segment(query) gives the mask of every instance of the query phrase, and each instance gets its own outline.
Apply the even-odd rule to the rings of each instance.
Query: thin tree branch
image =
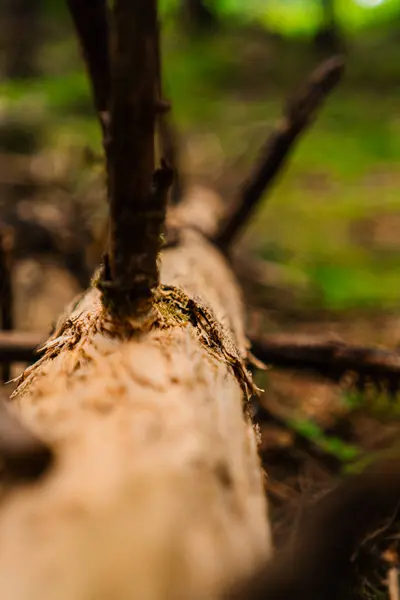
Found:
[[[304,129],[311,123],[317,111],[327,96],[340,80],[344,67],[343,60],[339,57],[335,57],[323,63],[311,76],[301,93],[288,104],[284,116],[273,131],[261,152],[259,162],[253,172],[243,186],[237,206],[227,215],[220,228],[216,241],[219,246],[226,249],[230,246],[241,230],[245,227],[257,206],[263,194],[271,185],[285,163],[295,142]]]
[[[165,219],[167,191],[171,182],[171,171],[165,166],[154,174],[155,158],[154,136],[157,107],[157,38],[158,34],[156,0],[115,0],[111,23],[111,67],[112,91],[108,173],[109,177],[110,215],[109,269],[105,268],[105,276],[103,284],[104,298],[109,307],[126,314],[147,315],[151,313],[153,293],[159,282],[157,259],[161,244],[161,235]]]
[[[106,134],[110,96],[110,80],[107,1],[103,0],[67,0],[69,9],[76,29],[88,70],[93,94],[94,102],[103,130],[104,137]]]
[[[0,331],[0,363],[32,362],[40,357],[37,350],[44,342],[47,336],[39,333],[15,331],[8,332]]]
[[[370,347],[354,346],[341,342],[306,336],[287,335],[279,335],[258,337],[254,336],[251,340],[253,354],[265,363],[271,364],[279,368],[311,371],[335,381],[339,381],[342,376],[349,372],[355,372],[359,377],[358,386],[362,388],[368,380],[377,385],[383,384],[389,392],[396,393],[400,388],[400,353],[393,352],[383,349]]]
[[[0,399],[0,461],[4,469],[4,474],[8,480],[34,480],[41,476],[49,467],[52,462],[53,458],[52,452],[49,447],[26,428],[8,409],[4,400]]]
[[[13,294],[12,277],[11,254],[13,242],[13,236],[12,231],[4,230],[0,232],[0,299],[1,327],[3,331],[8,331],[12,330],[14,326],[13,311]],[[5,382],[10,379],[11,367],[11,362],[4,362],[1,369],[2,380]]]

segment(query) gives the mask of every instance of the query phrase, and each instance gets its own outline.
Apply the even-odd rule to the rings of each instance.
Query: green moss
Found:
[[[176,325],[180,326],[188,324],[191,320],[191,314],[187,303],[170,292],[166,293],[161,290],[156,294],[155,307],[159,312],[165,325],[170,327]]]
[[[343,463],[349,463],[359,457],[360,453],[360,449],[353,445],[348,444],[339,438],[337,437],[326,435],[322,429],[317,424],[310,420],[306,419],[290,419],[288,422],[288,426],[298,434],[312,441],[316,446],[320,448],[325,452],[335,457]]]

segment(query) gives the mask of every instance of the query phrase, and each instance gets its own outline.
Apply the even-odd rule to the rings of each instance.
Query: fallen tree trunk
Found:
[[[14,490],[3,500],[0,516],[0,596],[19,600],[127,598],[149,599],[217,598],[223,588],[235,578],[251,570],[271,549],[263,485],[253,428],[243,409],[243,391],[252,387],[241,360],[246,348],[239,291],[224,258],[197,233],[187,230],[181,233],[181,244],[164,252],[161,264],[161,290],[156,302],[157,322],[149,332],[137,334],[132,326],[131,334],[103,309],[97,288],[88,292],[58,329],[43,358],[26,372],[15,398],[22,419],[56,450],[56,463],[49,475],[35,486]]]

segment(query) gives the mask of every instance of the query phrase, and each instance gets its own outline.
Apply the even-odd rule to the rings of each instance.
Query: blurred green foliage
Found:
[[[399,247],[389,230],[392,219],[400,218],[400,204],[398,166],[400,159],[400,60],[396,30],[400,12],[399,0],[384,0],[379,6],[363,8],[354,0],[335,0],[335,12],[338,22],[345,30],[348,58],[347,79],[332,96],[314,124],[295,149],[289,167],[263,204],[244,239],[248,246],[263,257],[283,263],[295,273],[302,273],[309,284],[309,305],[336,310],[352,308],[392,308],[398,305]],[[167,96],[172,97],[174,119],[190,150],[189,169],[223,188],[235,189],[249,171],[272,125],[281,113],[285,97],[291,93],[319,59],[311,43],[300,39],[271,39],[270,30],[293,36],[314,33],[321,20],[321,1],[310,0],[209,0],[208,4],[227,26],[197,39],[184,35],[176,15],[181,3],[176,0],[161,0],[165,20],[164,41],[164,64]],[[100,134],[92,109],[87,82],[64,3],[60,0],[45,0],[45,7],[52,25],[52,34],[43,41],[39,57],[44,76],[28,81],[7,81],[0,84],[0,109],[10,107],[24,116],[41,113],[44,123],[43,144],[56,147],[82,144],[100,151]],[[385,219],[388,235],[386,241],[383,223]],[[241,157],[240,164],[231,169],[237,158]]]
[[[247,19],[251,18],[256,19],[272,30],[288,35],[299,34],[313,34],[319,26],[322,17],[321,2],[317,0],[270,0],[266,1],[250,0],[245,4],[239,0],[218,0],[214,3],[210,1],[209,5],[215,4],[216,9],[227,15],[233,15],[244,18],[244,12]],[[399,0],[383,0],[375,4],[366,0],[362,1],[350,0],[333,0],[335,15],[339,25],[349,32],[355,32],[367,27],[375,26],[379,23],[386,23],[400,14]]]
[[[361,451],[354,445],[348,444],[338,437],[327,435],[316,423],[309,419],[302,419],[289,419],[287,425],[299,435],[311,441],[315,446],[344,463],[351,463],[360,457]]]
[[[205,4],[222,20],[229,20],[243,24],[253,22],[257,22],[271,30],[287,35],[306,35],[313,34],[320,25],[322,17],[322,0],[245,0],[204,0]],[[338,24],[350,33],[388,23],[400,17],[400,5],[399,0],[333,0],[335,14]],[[43,7],[47,14],[54,16],[66,16],[65,0],[43,0]],[[174,16],[178,13],[184,0],[159,0],[161,13],[164,18]]]
[[[204,0],[205,4],[222,20],[231,20],[237,23],[244,23],[257,22],[269,29],[285,35],[307,35],[314,34],[319,27],[323,17],[322,0],[246,0],[245,4],[242,0]],[[346,32],[353,33],[368,28],[387,23],[400,16],[400,6],[398,0],[332,0],[336,19],[338,23]],[[178,0],[161,0],[161,5],[164,15],[176,14],[182,3]]]

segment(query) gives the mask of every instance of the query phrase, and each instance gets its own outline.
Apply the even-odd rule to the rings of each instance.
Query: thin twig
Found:
[[[317,111],[327,96],[340,80],[344,67],[343,60],[339,57],[334,57],[321,65],[310,77],[301,93],[287,106],[284,116],[273,131],[261,152],[260,160],[254,171],[243,185],[238,203],[221,224],[220,230],[216,239],[218,246],[227,249],[239,233],[248,222],[266,189],[270,186],[285,163],[294,144],[300,134],[312,121]]]
[[[46,335],[30,332],[13,331],[9,332],[0,331],[0,363],[33,362],[39,358],[39,354],[37,352],[37,348],[41,347],[46,339]]]
[[[7,479],[16,480],[35,480],[47,470],[53,459],[53,455],[51,449],[26,428],[9,410],[5,404],[4,400],[0,399],[0,459]]]
[[[375,385],[384,385],[390,393],[396,393],[400,388],[400,353],[378,348],[348,345],[347,343],[306,336],[299,336],[287,334],[258,337],[254,336],[251,340],[253,354],[265,363],[274,365],[279,368],[310,371],[338,382],[347,373],[352,372],[358,375],[360,379],[359,384],[364,383],[369,379]]]
[[[12,275],[11,254],[13,242],[13,235],[11,231],[3,230],[0,234],[0,301],[1,323],[1,327],[3,331],[10,331],[14,328],[13,309],[13,296]],[[4,382],[9,381],[11,372],[11,362],[4,362],[1,368],[1,377]]]
[[[154,136],[157,107],[157,38],[158,34],[156,0],[115,0],[111,20],[111,67],[112,89],[108,171],[110,186],[110,226],[109,269],[110,281],[105,280],[104,299],[108,306],[120,312],[142,316],[151,314],[153,293],[159,282],[157,259],[162,240],[161,235],[165,219],[167,191],[171,182],[171,171],[165,167],[154,174],[155,158]]]
[[[90,78],[95,106],[105,135],[107,127],[110,93],[109,45],[108,41],[107,0],[67,0],[69,8],[83,52]]]

